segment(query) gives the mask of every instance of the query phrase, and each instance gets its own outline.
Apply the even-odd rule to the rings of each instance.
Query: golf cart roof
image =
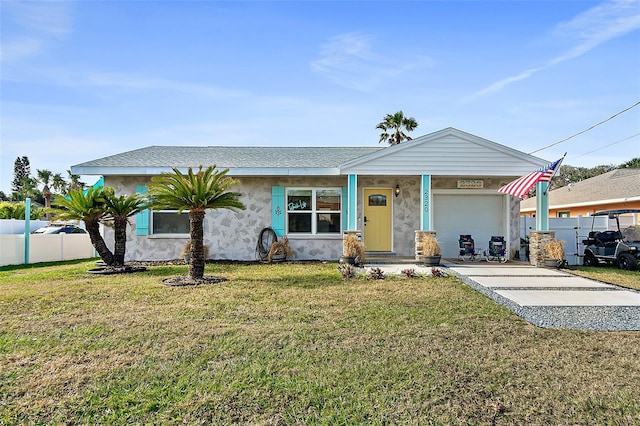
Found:
[[[592,216],[605,216],[614,217],[623,214],[631,213],[640,214],[640,209],[620,209],[616,210],[607,210],[599,211],[595,213],[592,214]]]

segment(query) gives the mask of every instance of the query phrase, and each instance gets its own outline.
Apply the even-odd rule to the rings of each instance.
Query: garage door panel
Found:
[[[488,250],[489,241],[492,235],[504,235],[505,231],[503,207],[503,197],[499,195],[443,195],[434,195],[434,228],[441,244],[443,257],[448,258],[453,258],[457,257],[459,249],[458,239],[461,234],[471,234],[477,249]]]

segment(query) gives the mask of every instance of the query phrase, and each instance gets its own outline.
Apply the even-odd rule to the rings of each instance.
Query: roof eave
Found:
[[[310,168],[291,168],[283,167],[281,168],[229,168],[228,176],[335,176],[340,175],[340,170],[336,167]],[[71,166],[71,173],[79,175],[91,175],[112,176],[116,175],[127,176],[154,176],[163,173],[171,173],[173,168],[167,167],[102,167],[82,166]],[[182,166],[179,170],[185,172],[189,169]],[[219,167],[219,169],[225,169],[225,167]]]
[[[634,197],[629,197],[613,199],[602,200],[594,201],[590,201],[575,203],[570,203],[554,205],[549,205],[549,209],[557,209],[570,208],[602,205],[620,203],[640,201],[640,196],[636,196]],[[525,207],[520,210],[521,213],[532,212],[536,211],[536,207]]]

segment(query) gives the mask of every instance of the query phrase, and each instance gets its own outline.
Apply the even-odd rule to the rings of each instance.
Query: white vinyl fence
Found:
[[[29,234],[28,254],[25,250],[24,220],[0,220],[0,228],[3,232],[0,236],[0,266],[21,264],[72,260],[97,257],[92,245],[88,234]],[[32,230],[48,225],[48,221],[30,221]],[[14,222],[7,225],[3,222]]]
[[[25,220],[11,219],[0,219],[0,235],[11,234],[24,234]],[[49,221],[43,220],[29,220],[30,232],[32,232],[42,227],[49,225]]]
[[[605,231],[611,229],[616,229],[615,219],[610,222],[607,216],[585,217],[580,216],[573,218],[549,218],[549,231],[554,231],[556,239],[565,241],[565,252],[567,261],[571,265],[581,265],[585,247],[581,242],[588,237],[588,233],[592,230],[597,231]],[[531,230],[535,231],[536,225],[535,217],[524,216],[520,218],[520,236],[523,238],[530,235]],[[620,225],[623,229],[623,219],[621,216],[620,221]]]

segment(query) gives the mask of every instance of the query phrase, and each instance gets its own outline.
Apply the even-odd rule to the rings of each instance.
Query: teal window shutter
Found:
[[[342,230],[347,230],[348,228],[348,221],[347,217],[348,207],[348,186],[343,186],[342,190],[341,211]]]
[[[285,205],[285,188],[282,186],[272,186],[272,222],[271,227],[279,238],[285,235],[285,216],[286,212]]]
[[[136,225],[136,235],[149,235],[149,220],[150,210],[146,209],[135,215]],[[136,192],[140,194],[147,194],[147,187],[144,185],[140,185],[136,187]]]

